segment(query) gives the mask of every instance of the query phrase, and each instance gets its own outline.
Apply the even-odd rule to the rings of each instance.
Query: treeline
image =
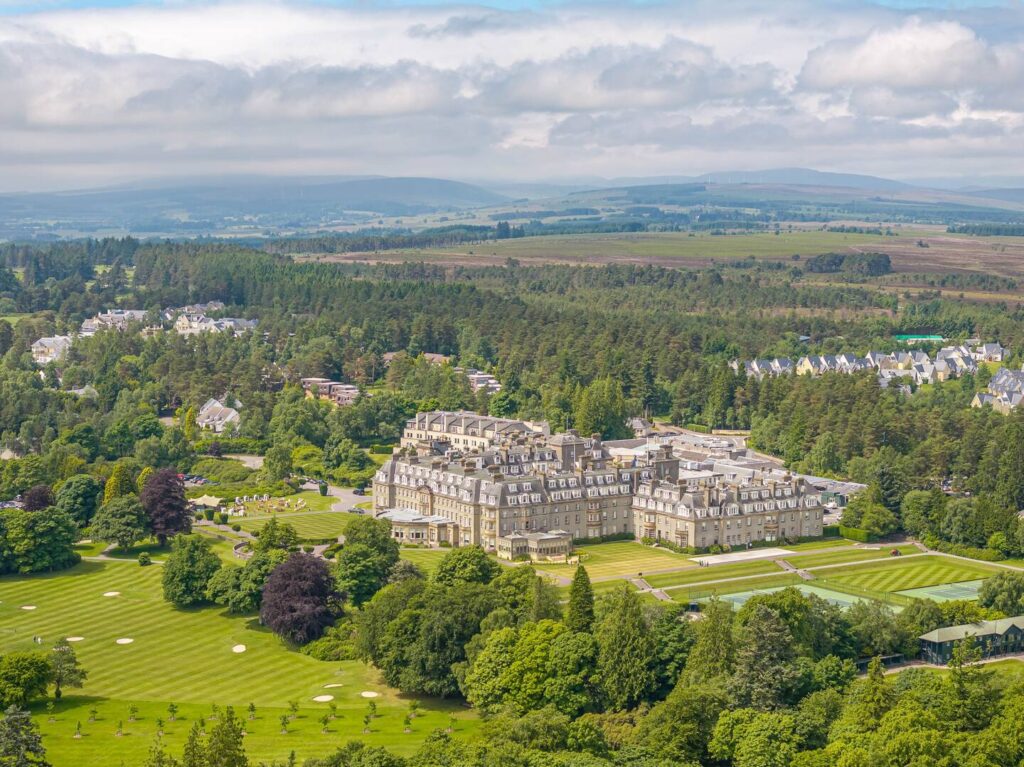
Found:
[[[947,232],[952,233],[965,234],[979,236],[1024,236],[1024,224],[1016,223],[979,223],[975,224],[952,224],[947,227]]]
[[[888,254],[878,253],[826,253],[811,257],[804,262],[804,269],[809,272],[816,273],[835,273],[842,272],[853,275],[870,276],[878,276],[892,272],[891,263]]]

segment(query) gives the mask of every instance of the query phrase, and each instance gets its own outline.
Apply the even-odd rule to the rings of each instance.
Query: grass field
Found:
[[[820,585],[836,586],[839,591],[844,586],[875,593],[883,597],[901,591],[946,583],[983,579],[1001,570],[979,563],[971,563],[940,556],[923,556],[832,569],[816,572]]]
[[[270,514],[267,505],[260,503],[247,504],[247,516],[231,519],[249,532],[262,528],[270,518],[276,515],[280,521],[286,521],[294,527],[301,539],[318,539],[335,538],[342,533],[347,522],[356,515],[345,512],[331,512],[331,507],[338,500],[329,496],[320,496],[318,492],[309,491],[286,497],[292,504],[287,508],[281,508]],[[305,507],[301,510],[295,509],[295,503],[300,499],[305,501]]]
[[[408,702],[383,685],[373,670],[356,661],[324,663],[290,650],[253,618],[229,616],[218,608],[179,611],[162,601],[159,564],[144,569],[131,562],[89,561],[58,574],[0,580],[0,652],[34,649],[32,636],[42,636],[47,647],[61,635],[84,637],[74,646],[89,677],[84,689],[67,691],[54,723],[49,722],[40,705],[35,709],[54,766],[87,765],[100,767],[142,763],[155,733],[155,719],[174,701],[191,720],[214,704],[242,709],[254,701],[261,717],[251,725],[247,746],[251,762],[286,757],[293,748],[300,759],[329,752],[348,738],[357,737],[408,753],[434,728],[447,726],[450,711],[461,718],[456,730],[468,735],[476,724],[469,712],[453,704],[423,700],[424,717],[415,721],[413,735],[402,735],[402,719]],[[318,719],[327,707],[312,700],[314,696],[333,693],[341,717],[322,735]],[[366,689],[378,692],[379,715],[367,736],[360,734],[367,702],[359,694]],[[278,718],[292,699],[302,708],[289,736],[279,735]],[[191,721],[166,725],[166,741],[177,751],[187,733]],[[128,723],[128,705],[135,703],[143,717],[136,723]],[[99,711],[99,721],[89,724],[87,711],[94,705]],[[115,738],[117,720],[124,720],[127,735]],[[85,736],[78,741],[71,737],[79,720]],[[132,644],[116,645],[117,638],[132,638]],[[245,653],[233,653],[234,645],[246,645]],[[20,609],[25,604],[37,607],[32,612]],[[120,595],[106,598],[102,594],[115,591]],[[324,689],[326,684],[341,684],[338,688]]]
[[[698,584],[672,589],[666,592],[674,601],[686,603],[692,601],[705,599],[715,595],[724,595],[750,591],[760,591],[795,585],[804,583],[798,575],[780,572],[779,575],[747,578],[716,584],[708,583]]]
[[[870,549],[849,547],[845,548],[837,548],[820,552],[807,552],[785,557],[786,561],[801,569],[836,564],[892,558],[890,553],[894,548],[898,550],[904,555],[908,555],[920,553],[918,549],[912,545],[905,544],[898,546],[885,546],[878,549]]]
[[[705,581],[713,581],[731,578],[736,578],[769,573],[782,573],[782,568],[773,561],[765,559],[727,564],[714,565],[706,568],[698,568],[679,572],[654,575],[644,578],[650,585],[656,588],[670,588]]]
[[[400,557],[415,564],[428,575],[432,574],[437,567],[440,561],[449,550],[444,549],[410,548],[404,547],[400,549]]]
[[[658,549],[630,541],[616,542],[578,546],[577,551],[592,580],[621,577],[635,577],[640,571],[645,573],[662,570],[696,568],[696,564],[685,556],[663,549]],[[537,569],[558,576],[571,578],[577,565],[544,563],[537,565]]]

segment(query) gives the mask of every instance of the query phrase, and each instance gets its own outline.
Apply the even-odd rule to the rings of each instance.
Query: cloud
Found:
[[[233,172],[326,172],[546,178],[582,174],[629,175],[706,172],[728,166],[813,165],[828,169],[922,176],[961,167],[977,173],[1024,173],[1019,147],[1024,136],[1024,14],[1019,7],[906,12],[856,0],[724,3],[700,0],[685,4],[564,4],[513,11],[463,5],[325,6],[282,0],[209,2],[0,15],[0,189],[105,183],[123,176]]]

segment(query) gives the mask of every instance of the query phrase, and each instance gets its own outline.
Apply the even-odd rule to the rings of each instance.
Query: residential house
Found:
[[[237,410],[224,404],[220,400],[211,398],[200,409],[196,417],[197,426],[204,430],[211,430],[216,433],[222,433],[227,429],[237,426],[240,422],[240,416]]]
[[[1002,362],[1007,354],[1007,350],[998,342],[984,343],[977,346],[973,355],[975,360],[981,362]]]
[[[256,328],[258,321],[238,318],[224,318],[214,319],[200,313],[190,313],[186,312],[179,315],[174,325],[175,331],[181,335],[193,335],[208,332],[232,332],[237,334],[250,331]]]
[[[92,318],[84,320],[80,328],[80,335],[88,337],[93,335],[101,330],[110,328],[124,331],[130,323],[144,322],[148,313],[144,310],[131,310],[113,309],[98,313]]]
[[[40,338],[31,345],[31,352],[35,363],[40,366],[45,366],[51,362],[60,361],[65,357],[72,344],[72,338],[66,335]]]

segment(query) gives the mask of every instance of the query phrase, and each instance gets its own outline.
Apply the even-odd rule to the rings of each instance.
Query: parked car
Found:
[[[358,488],[358,487],[353,489],[353,494],[359,496],[363,496],[367,493],[366,492],[363,488]]]

